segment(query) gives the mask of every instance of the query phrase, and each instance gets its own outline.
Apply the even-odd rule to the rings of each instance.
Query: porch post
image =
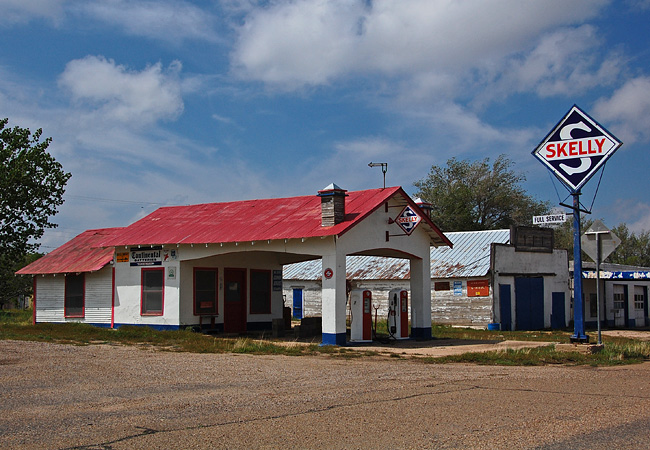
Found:
[[[324,255],[322,259],[322,345],[346,345],[346,339],[346,259],[345,255],[341,255],[338,253],[331,255]]]
[[[430,262],[430,257],[427,251],[426,258],[410,258],[410,269],[411,277],[410,281],[411,289],[411,338],[421,340],[431,339],[432,335],[431,328],[431,285]]]

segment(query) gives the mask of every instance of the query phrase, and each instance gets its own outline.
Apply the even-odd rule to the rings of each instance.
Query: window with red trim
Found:
[[[141,315],[163,315],[164,289],[164,268],[143,268],[141,276],[141,286],[142,290],[141,299]]]
[[[250,274],[250,314],[267,314],[271,313],[271,297],[272,279],[270,270],[259,270],[251,269]]]
[[[215,268],[194,268],[194,315],[214,315],[218,313],[218,270]]]
[[[84,311],[85,303],[84,299],[85,295],[85,274],[81,273],[82,274],[68,274],[65,278],[65,289],[64,312],[64,317],[84,317]]]

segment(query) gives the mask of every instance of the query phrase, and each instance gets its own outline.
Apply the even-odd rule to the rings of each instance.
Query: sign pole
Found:
[[[574,238],[574,317],[574,334],[570,337],[571,342],[583,342],[587,343],[589,339],[585,333],[582,288],[582,272],[581,249],[580,216],[580,206],[579,197],[581,193],[580,190],[572,191],[573,199]]]
[[[598,336],[598,340],[597,344],[602,346],[601,321],[601,314],[600,307],[601,303],[600,294],[600,267],[602,256],[601,233],[596,234],[597,244],[597,252],[596,269],[597,273],[596,280],[596,298],[597,306]]]

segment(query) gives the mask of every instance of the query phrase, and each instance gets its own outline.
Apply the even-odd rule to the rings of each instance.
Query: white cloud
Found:
[[[84,2],[77,5],[78,11],[84,16],[88,16],[105,23],[121,28],[126,32],[133,35],[174,42],[185,39],[193,39],[217,42],[221,39],[215,29],[213,16],[209,12],[190,3],[182,1],[143,1],[121,0],[102,0],[104,1]]]
[[[59,22],[63,15],[63,11],[62,6],[65,0],[0,0],[0,25],[22,24],[35,19],[46,19],[55,23]]]
[[[643,76],[629,80],[609,98],[602,99],[594,105],[594,114],[600,121],[613,123],[612,128],[617,128],[616,136],[628,144],[638,141],[647,142],[650,138],[650,77]]]
[[[560,95],[575,96],[595,86],[606,85],[615,81],[619,73],[619,67],[621,63],[614,53],[601,61],[597,50],[601,43],[596,29],[588,24],[577,28],[565,28],[542,36],[536,46],[530,51],[514,56],[507,61],[504,67],[499,67],[499,72],[493,75],[495,79],[490,89],[483,92],[480,97],[502,97],[518,92],[535,92],[541,97]]]
[[[300,0],[296,1],[279,1],[249,13],[239,31],[239,38],[233,54],[233,64],[242,76],[292,88],[308,85],[324,84],[353,73],[378,73],[386,75],[411,75],[426,72],[455,72],[480,67],[483,61],[499,59],[524,49],[543,32],[562,25],[579,24],[597,14],[606,1],[579,0],[568,3],[562,0],[539,2],[522,2],[518,0],[483,1],[415,0],[407,2],[350,0],[343,2],[323,0]]]
[[[70,61],[59,79],[59,85],[67,90],[74,101],[91,107],[91,111],[99,114],[101,118],[124,123],[146,124],[162,119],[174,119],[183,111],[183,105],[179,75],[181,68],[180,62],[174,62],[164,71],[160,63],[153,64],[140,71],[132,71],[123,66],[99,56],[88,56],[82,59]]]

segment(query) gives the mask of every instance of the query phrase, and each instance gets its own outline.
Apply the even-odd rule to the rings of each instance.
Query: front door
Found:
[[[303,319],[303,292],[302,288],[293,288],[293,317],[297,319]]]
[[[519,278],[515,278],[515,306],[516,330],[538,330],[544,328],[544,285],[542,277],[532,277],[530,278],[523,277]]]
[[[224,331],[228,333],[241,333],[246,331],[246,269],[224,269]]]
[[[499,294],[500,310],[501,330],[506,331],[511,331],[512,314],[511,313],[511,285],[507,284],[499,284]]]

